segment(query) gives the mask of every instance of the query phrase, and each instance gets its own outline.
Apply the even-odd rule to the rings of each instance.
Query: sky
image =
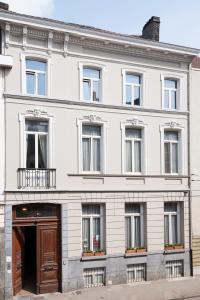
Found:
[[[160,35],[160,41],[197,48],[200,48],[200,0],[113,0],[1,0],[10,4],[10,10],[42,17],[47,17],[64,21],[69,22],[93,26],[104,29],[122,33],[133,34],[141,34],[143,26],[151,16],[159,16],[161,20]]]

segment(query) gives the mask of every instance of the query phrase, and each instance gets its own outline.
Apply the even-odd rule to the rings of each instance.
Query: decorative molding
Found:
[[[28,31],[27,27],[23,27],[23,41],[22,42],[23,46],[22,47],[24,51],[26,49],[27,39],[27,35]]]
[[[69,35],[67,34],[65,34],[64,39],[64,56],[66,56],[68,51],[68,49]]]
[[[48,113],[47,112],[42,110],[38,108],[36,108],[32,110],[26,110],[26,114],[31,115],[35,118],[49,117]]]
[[[5,47],[8,48],[9,47],[10,39],[10,24],[8,23],[6,23],[5,28]]]
[[[143,120],[139,120],[138,118],[134,117],[131,119],[127,119],[127,121],[126,122],[131,124],[133,126],[142,126],[140,125],[144,126],[144,124]]]
[[[96,115],[90,115],[88,116],[84,116],[83,119],[88,121],[91,122],[102,122],[103,121],[102,118]]]
[[[182,127],[181,124],[174,121],[171,121],[164,124],[165,127],[169,127],[173,129],[176,128],[181,128]]]
[[[48,35],[48,54],[50,55],[52,51],[53,41],[53,32],[49,32]]]

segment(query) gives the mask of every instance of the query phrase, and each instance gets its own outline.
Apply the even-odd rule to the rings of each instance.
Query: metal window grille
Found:
[[[129,283],[145,281],[146,279],[146,264],[137,264],[133,265],[128,265],[127,268],[127,282]]]
[[[101,286],[105,285],[105,269],[103,268],[94,268],[90,269],[85,269],[84,272],[84,287],[88,288],[93,287]]]
[[[166,262],[166,267],[165,265],[166,273],[166,278],[173,278],[182,277],[183,275],[183,261],[181,260],[178,260],[174,261],[170,261]]]

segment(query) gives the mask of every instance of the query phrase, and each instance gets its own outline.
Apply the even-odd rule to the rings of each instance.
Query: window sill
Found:
[[[138,252],[134,253],[125,253],[124,256],[125,258],[134,257],[147,256],[148,254],[148,252]]]
[[[85,261],[96,260],[103,260],[107,259],[107,255],[98,256],[92,255],[94,256],[83,256],[81,257],[81,261]]]
[[[185,252],[185,248],[181,248],[183,249],[178,249],[164,250],[164,254],[168,254],[179,253],[184,253]]]

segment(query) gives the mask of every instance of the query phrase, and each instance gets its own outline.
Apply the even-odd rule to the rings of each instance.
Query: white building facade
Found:
[[[5,188],[1,206],[4,213],[4,247],[2,252],[5,268],[2,274],[5,298],[11,298],[23,289],[36,294],[59,291],[63,292],[86,287],[191,275],[190,177],[189,154],[189,105],[190,63],[199,50],[158,42],[159,20],[154,17],[144,26],[143,37],[121,35],[89,27],[70,24],[18,14],[5,10],[0,10],[2,34],[2,54],[13,58],[13,68],[5,71],[4,83],[5,140]]]

